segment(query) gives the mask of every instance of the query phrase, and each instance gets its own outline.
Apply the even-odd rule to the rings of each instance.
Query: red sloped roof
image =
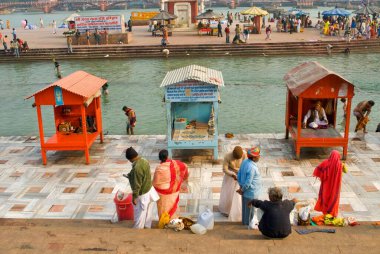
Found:
[[[330,75],[334,75],[337,76],[345,82],[351,85],[354,85],[338,74],[329,70],[317,62],[312,61],[310,62],[306,62],[294,68],[287,73],[283,78],[287,86],[294,96],[298,96],[306,90],[311,86],[320,80]]]
[[[107,81],[107,80],[100,78],[86,72],[82,71],[77,71],[57,81],[37,92],[29,96],[25,99],[28,99],[45,90],[49,88],[54,86],[58,86],[65,90],[75,94],[83,97],[87,99],[96,94],[99,90]]]

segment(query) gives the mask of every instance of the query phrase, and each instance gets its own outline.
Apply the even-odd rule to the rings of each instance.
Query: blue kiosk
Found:
[[[165,88],[165,99],[167,114],[168,134],[168,146],[169,156],[172,156],[172,149],[213,149],[214,153],[214,160],[218,159],[218,115],[220,98],[219,87],[224,86],[222,72],[196,65],[191,65],[186,67],[181,68],[168,72],[162,82],[161,87]]]

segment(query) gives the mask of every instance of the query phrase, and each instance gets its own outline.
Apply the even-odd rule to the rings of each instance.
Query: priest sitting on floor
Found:
[[[306,128],[307,124],[310,128],[315,129],[319,129],[317,128],[323,129],[328,127],[328,120],[325,111],[321,105],[321,101],[317,101],[314,106],[310,109],[308,111],[304,118],[303,123],[303,128]]]

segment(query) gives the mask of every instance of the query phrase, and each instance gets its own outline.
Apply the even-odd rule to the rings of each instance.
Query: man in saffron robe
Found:
[[[161,219],[161,215],[166,212],[169,214],[170,218],[177,218],[178,214],[177,210],[179,201],[179,194],[182,182],[188,179],[188,169],[186,164],[180,161],[176,160],[172,160],[168,159],[168,150],[161,150],[159,153],[159,158],[161,162],[157,167],[155,171],[153,181],[153,185],[158,193],[160,198],[157,204],[158,215]]]
[[[323,212],[323,214],[332,214],[335,218],[338,214],[339,204],[341,185],[343,166],[340,160],[340,155],[338,151],[334,150],[330,153],[330,157],[315,168],[313,175],[319,178],[321,182],[318,199],[314,209]]]

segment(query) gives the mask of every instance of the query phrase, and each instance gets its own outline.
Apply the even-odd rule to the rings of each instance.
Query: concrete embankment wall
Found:
[[[298,55],[323,55],[334,54],[355,53],[380,53],[380,39],[373,39],[371,40],[357,40],[349,42],[343,41],[328,41],[306,42],[267,43],[239,44],[219,44],[181,45],[170,45],[166,48],[169,50],[169,57],[184,57],[193,56],[197,57],[204,56],[269,56]],[[138,46],[117,45],[113,46],[106,46],[74,47],[74,54],[68,54],[66,48],[40,49],[32,49],[25,53],[21,53],[21,58],[17,59],[9,53],[5,55],[3,51],[0,51],[0,62],[35,60],[49,60],[53,57],[60,59],[92,59],[108,57],[109,58],[139,58],[164,57],[163,49],[160,45],[144,46]]]

